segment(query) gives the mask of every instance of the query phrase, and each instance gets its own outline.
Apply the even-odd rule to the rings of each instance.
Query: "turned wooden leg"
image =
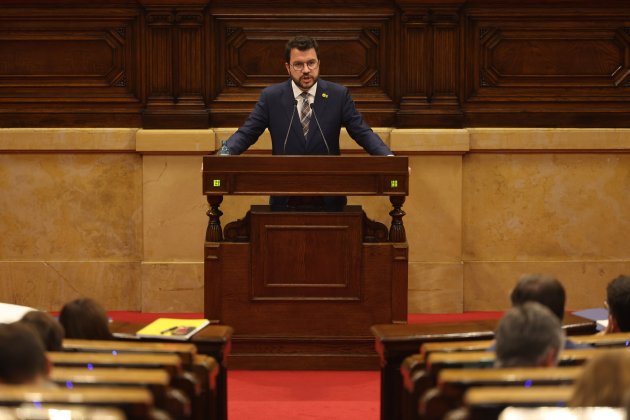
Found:
[[[389,238],[390,242],[406,242],[406,235],[405,230],[402,219],[405,214],[406,214],[401,208],[405,200],[405,196],[390,196],[390,201],[393,205],[394,209],[389,213],[392,218],[392,221],[389,233]]]
[[[207,200],[211,208],[206,213],[209,218],[209,220],[206,232],[206,242],[221,242],[223,239],[222,229],[221,227],[220,218],[223,214],[219,207],[223,200],[223,196],[214,196],[208,195]]]

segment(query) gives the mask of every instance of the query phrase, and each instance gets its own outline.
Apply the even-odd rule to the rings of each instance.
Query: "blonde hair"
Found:
[[[628,401],[630,386],[630,351],[623,349],[604,350],[587,363],[581,376],[576,383],[573,394],[568,403],[572,407],[607,406],[625,408]]]

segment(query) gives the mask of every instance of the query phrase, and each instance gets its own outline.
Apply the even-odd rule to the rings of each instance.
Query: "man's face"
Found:
[[[303,52],[295,48],[290,51],[290,62],[285,64],[288,73],[297,86],[306,91],[312,87],[318,79],[319,71],[319,61],[315,49],[310,49]]]

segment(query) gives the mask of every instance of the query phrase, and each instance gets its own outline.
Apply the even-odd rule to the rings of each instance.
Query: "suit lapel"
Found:
[[[323,103],[326,97],[326,82],[320,79],[319,78],[317,88],[315,94],[314,101],[312,105],[312,108],[315,115],[312,116],[308,136],[309,143],[312,138],[317,134],[314,133],[320,133],[320,128],[318,123],[321,119],[322,112],[324,108]]]

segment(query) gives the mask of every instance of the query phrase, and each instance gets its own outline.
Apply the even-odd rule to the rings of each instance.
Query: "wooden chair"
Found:
[[[509,406],[524,407],[565,406],[573,391],[573,386],[541,386],[539,387],[524,388],[518,387],[474,387],[469,389],[464,396],[464,404],[466,408],[468,420],[497,420],[502,410]]]
[[[186,368],[191,368],[197,351],[197,347],[191,343],[161,342],[155,342],[111,340],[96,340],[64,339],[63,344],[64,351],[73,351],[99,353],[98,352],[119,354],[124,353],[174,354],[178,355]]]
[[[47,354],[52,363],[56,367],[87,367],[89,370],[95,367],[104,368],[108,367],[133,368],[143,368],[164,369],[173,379],[183,373],[183,368],[181,360],[178,355],[170,354],[159,355],[155,354],[119,354],[115,355],[106,353],[88,353],[48,352]]]
[[[51,380],[61,386],[70,389],[82,389],[86,387],[124,387],[131,386],[147,388],[153,396],[155,402],[155,406],[167,412],[173,419],[180,419],[191,418],[191,399],[181,391],[171,387],[172,379],[166,371],[161,369],[134,369],[107,368],[89,369],[82,367],[55,367],[51,373]]]
[[[87,340],[65,339],[64,344],[64,350],[80,352],[99,352],[111,354],[135,354],[139,353],[160,354],[177,354],[183,362],[183,367],[193,373],[199,386],[188,390],[192,394],[193,417],[200,419],[217,418],[218,405],[217,398],[217,378],[220,370],[219,363],[208,355],[197,354],[197,346],[191,343],[156,342],[134,341],[121,341]]]
[[[13,407],[25,405],[46,407],[50,405],[76,405],[94,407],[113,407],[122,410],[127,418],[143,420],[150,420],[155,418],[154,411],[154,400],[149,390],[139,387],[112,387],[73,389],[58,388],[58,389],[27,386],[0,386],[0,406]]]
[[[400,367],[405,358],[419,352],[422,344],[429,342],[434,342],[493,339],[498,320],[480,320],[475,321],[420,324],[381,324],[372,326],[371,330],[375,338],[375,347],[381,361],[381,411],[380,418],[384,420],[402,418],[402,403],[405,397],[403,382]],[[596,322],[571,314],[566,314],[562,325],[568,335],[591,334],[596,332]]]
[[[507,387],[526,387],[556,385],[572,385],[582,373],[582,366],[571,367],[510,368],[476,369],[445,369],[439,372],[436,387],[429,390],[423,395],[416,406],[422,419],[429,420],[443,419],[447,412],[461,406],[465,392],[470,388],[494,386]]]
[[[201,354],[197,354],[193,361],[193,371],[198,379],[201,388],[199,398],[193,401],[193,416],[199,420],[208,419],[214,419],[219,420],[219,401],[217,380],[219,376],[220,368],[219,364],[213,357]]]
[[[427,358],[420,354],[406,358],[401,365],[401,374],[403,378],[405,390],[404,397],[401,401],[401,418],[410,420],[419,418],[418,409],[419,401],[423,400],[428,392],[437,386],[437,379],[440,372],[445,369],[486,369],[494,367],[496,356],[494,352],[488,351],[465,351],[461,352],[430,352]],[[576,366],[580,365],[597,354],[598,349],[580,349],[576,350],[564,350],[559,357],[559,366]],[[436,399],[432,404],[438,404]],[[431,395],[435,394],[434,390]]]
[[[583,344],[587,344],[591,345],[595,347],[630,347],[630,333],[622,332],[623,333],[600,334],[588,335],[571,337],[571,340],[576,343]]]
[[[524,420],[535,420],[556,418],[561,419],[598,420],[604,419],[607,420],[627,420],[625,408],[603,407],[532,407],[527,408],[521,407],[508,407],[501,412],[501,419]]]
[[[467,341],[437,342],[429,342],[425,343],[421,346],[420,353],[426,357],[431,353],[436,352],[448,352],[471,351],[483,351],[489,348],[493,344],[494,340],[469,340]]]
[[[122,410],[116,408],[63,405],[48,405],[44,407],[36,407],[29,404],[25,404],[17,407],[0,407],[0,419],[5,420],[56,420],[60,418],[75,419],[123,420],[126,420],[126,416]]]

